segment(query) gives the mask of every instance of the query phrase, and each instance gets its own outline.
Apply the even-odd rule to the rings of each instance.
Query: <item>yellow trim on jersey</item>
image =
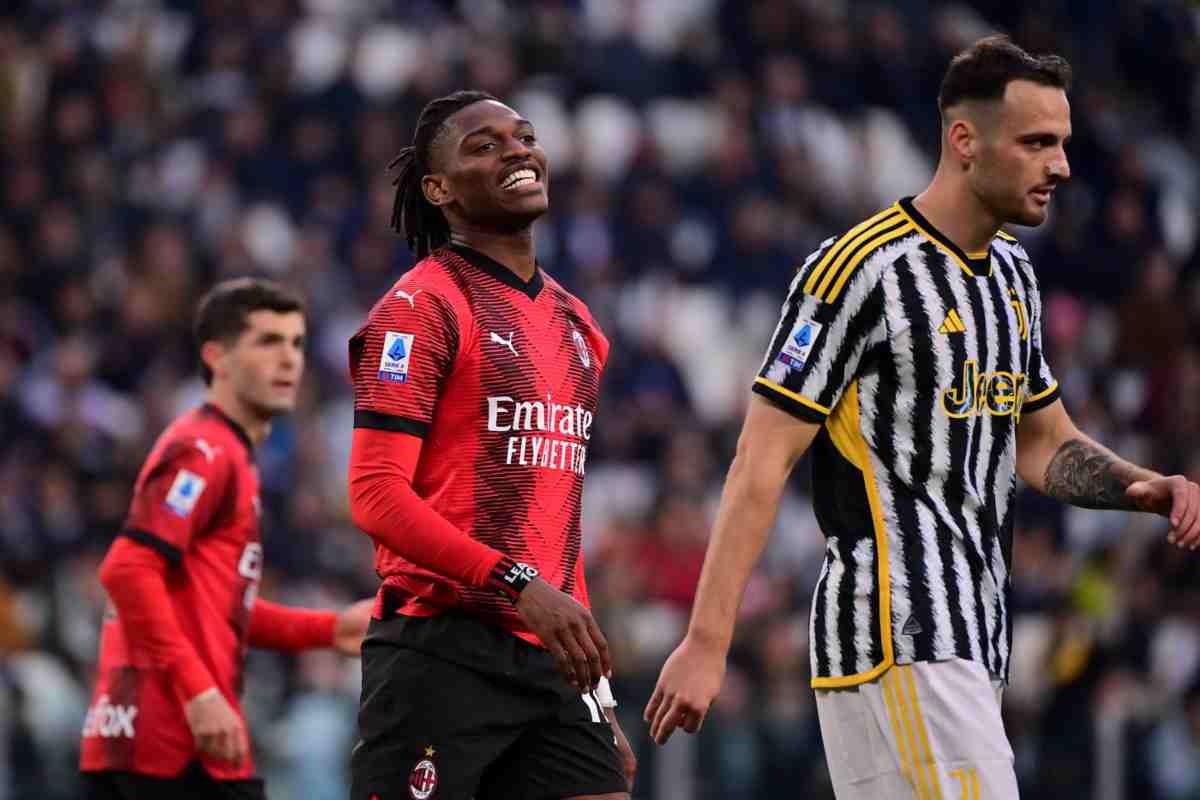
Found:
[[[916,724],[916,728],[922,748],[924,759],[923,763],[928,771],[933,789],[933,795],[936,800],[942,800],[938,770],[929,744],[929,740],[915,681],[913,677],[913,665],[907,665],[898,669],[907,685],[913,708]]]
[[[959,264],[962,270],[968,275],[972,277],[977,277],[966,262],[962,260],[959,256],[936,236],[932,234],[918,223],[901,207],[901,211],[914,227],[946,254]]]
[[[889,675],[885,674],[880,682],[885,704],[895,738],[902,777],[916,790],[916,783],[913,771],[909,761],[902,730],[893,689],[888,679]]]
[[[1035,402],[1048,396],[1060,386],[1056,380],[1050,387],[1041,392],[1031,396],[1027,396],[1024,400],[1025,403],[1031,402]]]
[[[883,660],[869,671],[851,675],[831,677],[813,677],[810,684],[814,688],[843,688],[871,681],[883,674],[894,664],[891,623],[890,573],[887,534],[868,446],[861,431],[858,395],[858,380],[850,384],[825,425],[838,451],[862,472],[873,525],[876,548],[880,630]]]
[[[845,249],[850,240],[885,217],[892,217],[898,209],[898,204],[894,204],[865,220],[849,230],[828,250],[814,269],[805,283],[804,292],[808,294],[813,294],[822,272],[833,258]]]
[[[1003,230],[997,230],[996,236],[1013,243],[1018,243],[1018,239],[1010,234]]]
[[[865,247],[849,262],[825,299],[828,303],[835,301],[840,294],[845,283],[861,262],[887,243],[910,233],[914,230],[912,226],[906,224],[900,228],[878,237],[872,241]]]
[[[828,301],[830,297],[827,290],[852,253],[857,249],[858,253],[851,259],[856,265],[864,252],[869,252],[875,247],[873,240],[877,238],[887,229],[903,221],[903,217],[896,215],[885,215],[879,222],[855,236],[843,246],[839,241],[840,252],[830,264],[815,292],[811,293],[819,300]]]
[[[764,377],[757,377],[755,383],[761,384],[774,391],[822,414],[827,416],[831,413],[830,409],[782,386]]]

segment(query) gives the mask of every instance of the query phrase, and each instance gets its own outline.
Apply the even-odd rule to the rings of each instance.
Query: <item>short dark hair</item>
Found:
[[[431,172],[431,151],[433,144],[441,133],[448,118],[469,105],[486,100],[499,101],[496,97],[484,91],[472,90],[461,90],[428,102],[419,116],[412,144],[404,148],[387,167],[398,172],[393,182],[396,187],[391,224],[393,229],[402,235],[417,259],[421,259],[448,242],[450,237],[449,225],[440,209],[428,202],[423,193],[422,178]]]
[[[1013,80],[1024,80],[1065,90],[1069,89],[1072,81],[1071,67],[1065,59],[1057,55],[1032,55],[1014,43],[1007,35],[997,34],[980,39],[952,59],[943,78],[938,99],[939,110],[944,117],[947,110],[961,102],[972,100],[1001,100],[1007,86]]]
[[[259,278],[243,277],[223,281],[215,285],[203,296],[198,305],[193,328],[197,348],[210,341],[233,342],[249,327],[248,317],[253,311],[267,310],[279,313],[305,312],[304,302],[298,294],[276,282]],[[206,385],[211,385],[212,371],[201,361],[202,376]]]

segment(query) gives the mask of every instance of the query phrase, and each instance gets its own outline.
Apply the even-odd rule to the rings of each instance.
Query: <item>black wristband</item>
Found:
[[[504,556],[493,569],[489,580],[497,590],[515,603],[521,593],[539,574],[536,568],[522,562],[516,562],[508,556]]]

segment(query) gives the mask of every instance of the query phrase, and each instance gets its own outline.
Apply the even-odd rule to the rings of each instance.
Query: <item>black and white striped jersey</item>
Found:
[[[993,676],[1007,677],[1011,632],[1007,606],[1015,489],[1016,427],[1019,417],[1053,402],[1059,394],[1041,347],[1041,301],[1026,251],[1009,234],[998,232],[986,253],[967,254],[934,229],[905,198],[838,237],[827,240],[798,270],[753,390],[783,409],[822,428],[812,447],[814,506],[828,544],[810,615],[813,685],[819,688],[848,686],[874,679],[894,663],[961,658],[982,662]]]

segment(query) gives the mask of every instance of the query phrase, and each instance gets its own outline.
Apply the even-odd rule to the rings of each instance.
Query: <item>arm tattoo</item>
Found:
[[[1126,488],[1135,481],[1126,464],[1108,452],[1085,440],[1072,439],[1061,446],[1048,465],[1044,477],[1045,493],[1063,502],[1085,508],[1135,510],[1136,506],[1125,494]]]

